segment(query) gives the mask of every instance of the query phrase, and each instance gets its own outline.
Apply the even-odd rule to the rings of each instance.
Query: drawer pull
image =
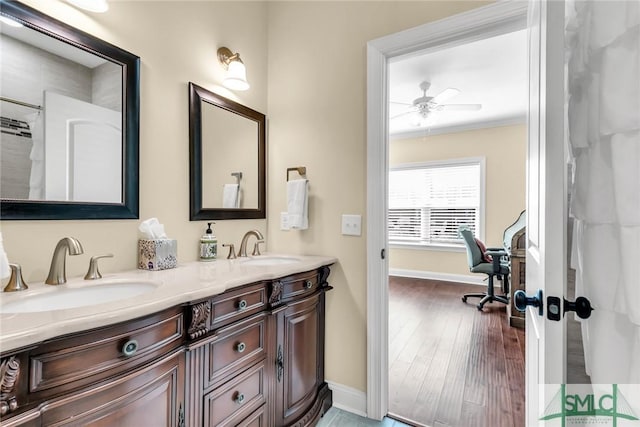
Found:
[[[245,398],[244,394],[239,392],[236,397],[235,402],[239,405],[240,405],[244,402]]]
[[[306,289],[311,289],[313,286],[313,282],[310,280],[306,280],[304,285]]]
[[[246,346],[244,342],[241,342],[236,345],[236,351],[240,353],[244,352]]]
[[[246,309],[247,308],[247,304],[246,300],[243,299],[238,302],[238,310],[240,310],[241,311]]]
[[[278,347],[276,362],[277,378],[278,382],[281,382],[284,370],[284,363],[282,347],[280,344]]]
[[[138,349],[138,342],[135,340],[130,340],[126,342],[125,342],[122,348],[122,353],[127,357],[133,356],[137,351]]]

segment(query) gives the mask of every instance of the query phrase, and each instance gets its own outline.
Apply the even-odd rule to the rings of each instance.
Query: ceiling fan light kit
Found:
[[[410,106],[410,111],[398,115],[390,118],[394,119],[411,114],[415,116],[411,123],[415,126],[423,127],[428,125],[431,114],[435,112],[450,111],[476,111],[482,108],[482,104],[443,104],[443,102],[461,93],[459,89],[450,87],[445,89],[436,96],[427,96],[426,92],[431,88],[431,83],[427,81],[423,81],[419,85],[420,90],[422,90],[422,96],[415,98]]]

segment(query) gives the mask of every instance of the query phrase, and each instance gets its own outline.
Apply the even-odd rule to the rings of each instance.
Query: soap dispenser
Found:
[[[216,259],[217,255],[217,239],[213,233],[211,226],[212,223],[208,223],[208,227],[205,233],[200,240],[200,261],[211,261]]]

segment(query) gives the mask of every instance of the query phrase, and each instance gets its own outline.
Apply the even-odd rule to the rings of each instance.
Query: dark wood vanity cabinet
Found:
[[[280,421],[279,425],[296,425],[305,426],[316,422],[330,406],[331,400],[330,392],[324,380],[324,317],[324,293],[318,293],[300,301],[291,303],[276,316],[278,334],[275,365],[276,369],[276,393],[274,401],[276,402],[276,419]]]
[[[81,332],[49,340],[15,354],[2,356],[2,394],[0,403],[4,406],[0,426],[115,426],[134,425],[179,426],[184,415],[184,394],[185,340],[183,307],[175,307],[159,313],[111,326]],[[9,374],[5,368],[10,365],[12,370]]]
[[[324,335],[325,291],[328,289],[326,279],[329,273],[328,269],[320,270],[314,274],[305,273],[282,279],[279,283],[282,290],[282,300],[284,304],[275,316],[276,341],[275,352],[275,412],[277,425],[292,426],[300,426],[313,425],[332,404],[331,392],[324,380]]]
[[[317,270],[239,288],[232,291],[191,305],[187,362],[187,426],[313,426],[331,405],[332,397],[324,378],[324,334],[325,292],[330,289],[326,280],[329,274],[329,267],[323,267]]]
[[[331,405],[332,397],[324,378],[324,330],[325,292],[331,289],[327,282],[329,267],[325,267],[279,279],[248,284],[209,298],[174,307],[158,313],[118,324],[53,339],[11,353],[1,354],[0,426],[156,426],[179,427],[212,426],[313,426]]]
[[[159,360],[134,371],[129,374],[100,386],[96,386],[46,404],[42,409],[42,425],[92,426],[96,427],[109,426],[169,426],[176,427],[182,425],[180,420],[184,417],[184,351],[180,349]]]

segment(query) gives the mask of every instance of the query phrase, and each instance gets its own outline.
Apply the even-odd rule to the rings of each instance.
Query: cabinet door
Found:
[[[278,326],[278,342],[276,353],[277,417],[281,422],[277,425],[290,425],[313,405],[323,382],[324,330],[324,291],[297,302],[291,303],[286,309],[279,313]]]
[[[50,401],[42,409],[42,426],[90,426],[94,427],[105,426],[163,426],[172,427],[184,424],[184,352],[180,350],[154,363],[144,366],[129,374],[81,391],[67,397]]]

